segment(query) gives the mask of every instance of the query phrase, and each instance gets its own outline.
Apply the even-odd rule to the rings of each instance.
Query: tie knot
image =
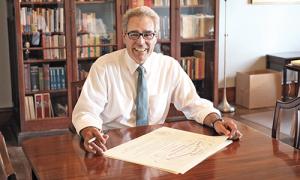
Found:
[[[137,69],[137,72],[138,70],[139,74],[144,73],[144,69],[145,70],[143,66],[141,64]]]

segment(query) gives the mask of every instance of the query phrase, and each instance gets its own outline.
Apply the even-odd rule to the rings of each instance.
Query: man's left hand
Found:
[[[229,139],[233,140],[237,140],[241,138],[242,136],[242,134],[238,129],[234,119],[227,117],[223,117],[223,121],[218,121],[214,123],[214,128],[217,133],[221,135],[225,135],[229,137]]]

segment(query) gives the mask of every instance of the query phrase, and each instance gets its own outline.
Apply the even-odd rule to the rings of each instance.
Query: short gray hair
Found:
[[[156,32],[159,32],[160,27],[160,22],[158,14],[153,10],[150,8],[146,6],[141,6],[131,9],[129,9],[124,15],[122,20],[122,24],[123,32],[126,32],[128,27],[127,28],[129,20],[129,19],[133,17],[141,17],[146,16],[151,18],[153,22],[155,27],[154,27]]]

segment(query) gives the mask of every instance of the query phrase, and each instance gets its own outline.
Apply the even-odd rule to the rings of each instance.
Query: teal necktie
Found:
[[[144,72],[145,68],[140,65],[137,69],[138,73],[137,89],[136,106],[136,126],[139,126],[148,125],[148,97],[147,88],[147,84],[146,80],[144,76]]]

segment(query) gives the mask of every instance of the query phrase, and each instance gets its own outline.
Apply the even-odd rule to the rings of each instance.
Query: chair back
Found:
[[[0,131],[0,179],[15,180],[16,180],[16,175],[15,171],[13,167],[10,159],[9,156],[6,144],[4,137]]]
[[[300,149],[300,132],[299,134],[300,126],[299,121],[298,116],[299,118],[300,102],[300,97],[296,97],[296,98],[290,101],[285,102],[278,100],[277,100],[274,114],[272,130],[272,137],[275,138],[279,138],[280,132],[280,125],[281,121],[283,121],[283,118],[287,118],[283,115],[282,115],[284,110],[288,110],[289,115],[292,111],[292,118],[289,117],[289,119],[284,119],[285,121],[288,120],[290,121],[291,125],[291,132],[293,139],[293,146],[298,149]]]
[[[75,106],[80,95],[80,93],[86,79],[82,79],[84,80],[75,81],[71,82],[71,102],[72,108],[73,110]],[[71,122],[68,128],[72,133],[76,134],[76,132],[75,128],[72,123],[73,122]]]

